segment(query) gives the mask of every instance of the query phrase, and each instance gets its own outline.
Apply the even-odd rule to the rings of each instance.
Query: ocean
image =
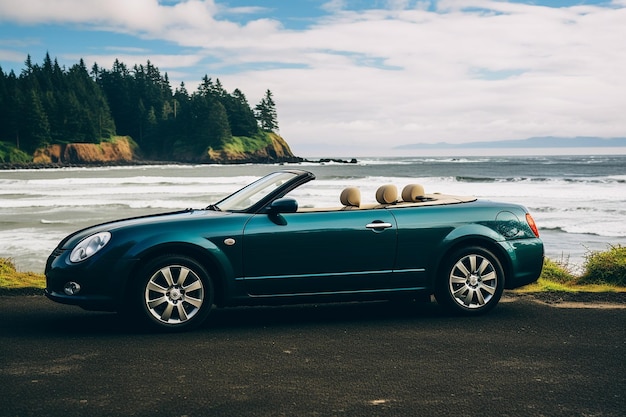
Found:
[[[374,202],[375,191],[382,184],[393,183],[400,189],[408,183],[421,183],[429,193],[473,195],[479,198],[519,203],[527,207],[537,222],[549,258],[579,269],[590,251],[606,250],[612,245],[626,245],[626,154],[612,155],[417,157],[361,158],[356,164],[340,163],[308,163],[276,165],[165,165],[17,170],[0,170],[0,257],[11,258],[20,271],[43,272],[47,256],[64,236],[83,227],[114,219],[187,208],[203,208],[263,175],[276,170],[290,168],[310,170],[317,177],[304,192],[298,192],[297,197],[301,206],[338,206],[340,192],[346,186],[360,187],[364,202]]]

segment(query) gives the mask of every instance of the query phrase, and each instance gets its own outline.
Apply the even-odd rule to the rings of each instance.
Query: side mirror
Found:
[[[269,209],[269,214],[291,213],[295,213],[298,209],[298,203],[295,199],[291,198],[281,198],[276,200],[275,200],[270,204]]]

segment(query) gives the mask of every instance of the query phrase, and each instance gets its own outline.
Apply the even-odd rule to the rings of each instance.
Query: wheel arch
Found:
[[[499,261],[504,273],[504,282],[506,288],[507,277],[509,277],[513,270],[513,268],[510,257],[507,252],[499,242],[486,236],[479,235],[475,235],[456,239],[449,244],[440,254],[436,261],[435,274],[431,277],[433,289],[436,285],[437,280],[441,278],[442,272],[442,268],[445,268],[446,264],[445,260],[453,253],[463,248],[475,246],[484,248],[491,252]]]
[[[199,263],[208,273],[214,288],[214,303],[218,305],[222,304],[226,295],[226,280],[228,275],[228,271],[224,264],[218,259],[219,257],[214,250],[208,250],[207,248],[184,242],[172,242],[154,246],[146,250],[139,255],[134,265],[129,274],[125,289],[124,300],[131,294],[131,289],[136,281],[134,278],[146,263],[161,256],[167,255],[188,257]]]

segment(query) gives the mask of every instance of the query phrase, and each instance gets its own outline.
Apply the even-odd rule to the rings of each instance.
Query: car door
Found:
[[[392,272],[396,254],[397,229],[393,215],[387,209],[373,210],[356,210],[278,214],[258,214],[253,216],[245,227],[243,239],[243,263],[244,277],[247,291],[252,295],[308,294],[367,291],[393,287]]]

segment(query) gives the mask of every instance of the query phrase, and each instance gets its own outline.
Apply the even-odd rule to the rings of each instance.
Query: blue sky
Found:
[[[89,67],[95,62],[108,69],[116,58],[130,66],[151,61],[177,85],[183,82],[192,91],[204,75],[219,79],[227,90],[241,89],[254,106],[267,88],[273,92],[277,104],[280,132],[298,155],[391,155],[396,146],[419,143],[509,140],[538,136],[577,136],[626,137],[626,0],[599,1],[591,0],[500,1],[496,0],[109,0],[0,0],[0,65],[5,72],[22,70],[27,55],[40,64],[47,52],[68,68],[82,57]]]

